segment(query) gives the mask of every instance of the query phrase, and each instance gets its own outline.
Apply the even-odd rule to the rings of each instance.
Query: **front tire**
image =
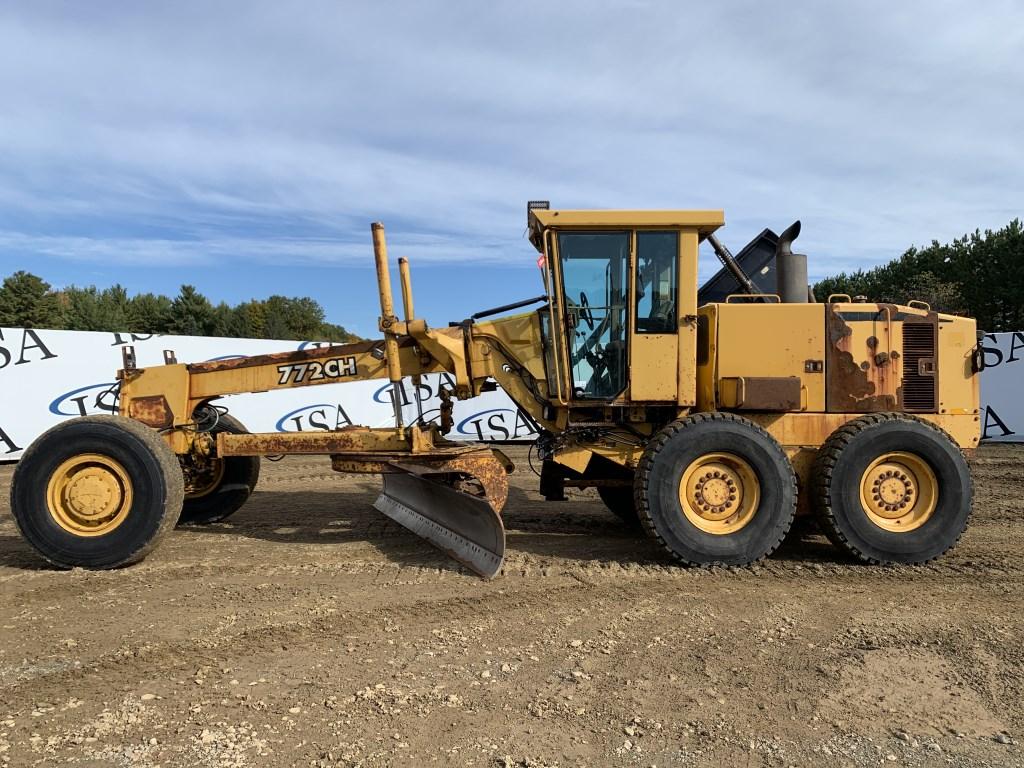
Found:
[[[969,467],[961,450],[946,433],[928,422],[905,414],[883,413],[858,417],[836,430],[820,449],[813,468],[813,498],[819,523],[832,542],[861,562],[917,564],[936,559],[955,545],[965,530],[971,510],[972,484]]]
[[[183,479],[176,456],[155,431],[134,420],[115,416],[91,416],[64,421],[42,434],[28,448],[14,470],[11,491],[11,508],[16,524],[26,540],[50,563],[65,568],[107,569],[139,562],[175,524],[183,505]]]
[[[258,481],[260,470],[260,457],[233,456],[224,458],[211,458],[202,472],[194,474],[195,480],[187,490],[179,523],[185,525],[204,525],[224,520],[243,506],[251,495]],[[213,436],[219,433],[245,434],[249,432],[240,421],[227,414],[223,413],[218,415],[217,423],[210,431]]]
[[[645,530],[681,562],[696,565],[747,565],[770,555],[781,543],[793,522],[798,497],[795,471],[781,447],[764,429],[735,414],[717,412],[696,414],[671,423],[651,440],[640,462],[635,487],[636,507]]]

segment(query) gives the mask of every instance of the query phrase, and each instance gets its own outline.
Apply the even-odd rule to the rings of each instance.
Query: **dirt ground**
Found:
[[[1024,448],[986,446],[975,456],[976,499],[973,523],[958,548],[926,567],[862,567],[846,561],[819,536],[793,537],[774,558],[749,570],[676,568],[653,544],[625,527],[589,491],[561,504],[543,504],[521,451],[505,518],[510,549],[503,574],[489,583],[472,576],[371,509],[379,480],[335,476],[324,459],[292,459],[267,464],[254,499],[227,524],[175,530],[141,565],[112,572],[56,571],[46,567],[20,539],[6,507],[11,466],[0,472],[0,766],[267,766],[400,765],[557,766],[1023,765],[1024,751]]]

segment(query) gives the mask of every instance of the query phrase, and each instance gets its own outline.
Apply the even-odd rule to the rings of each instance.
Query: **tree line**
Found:
[[[114,332],[159,333],[181,335],[330,341],[345,342],[359,339],[342,326],[326,322],[323,307],[310,297],[292,298],[276,295],[264,300],[255,299],[231,306],[224,302],[214,304],[193,286],[183,284],[175,298],[146,292],[132,296],[120,285],[98,290],[95,286],[54,289],[44,280],[29,272],[17,271],[4,279],[0,291],[0,326]]]
[[[938,311],[972,316],[977,319],[979,329],[988,332],[1021,331],[1024,327],[1024,229],[1019,219],[996,231],[974,232],[944,245],[936,241],[924,248],[911,247],[900,257],[886,264],[872,269],[840,274],[820,281],[814,287],[815,294],[822,302],[832,293],[866,296],[869,300],[905,304],[912,299],[924,300]]]

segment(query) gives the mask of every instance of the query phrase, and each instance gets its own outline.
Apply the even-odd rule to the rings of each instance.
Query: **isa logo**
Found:
[[[536,434],[532,426],[519,409],[507,408],[496,408],[478,412],[463,419],[456,425],[456,432],[480,441],[493,440],[501,441],[523,439],[530,438]]]
[[[100,414],[116,414],[118,409],[117,382],[107,382],[87,386],[76,389],[59,396],[50,403],[49,408],[50,413],[61,416],[73,417]]]
[[[275,429],[280,432],[327,431],[353,425],[352,421],[341,404],[322,403],[307,405],[285,414],[279,418],[275,425]]]

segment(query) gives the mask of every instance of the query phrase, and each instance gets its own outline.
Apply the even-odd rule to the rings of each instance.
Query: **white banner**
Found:
[[[0,328],[0,460],[14,460],[44,430],[64,419],[88,414],[116,412],[116,404],[110,393],[116,371],[122,367],[122,347],[128,343],[135,347],[138,367],[163,364],[163,349],[174,350],[179,362],[194,362],[307,348],[321,343],[305,342]],[[351,424],[380,427],[393,424],[392,388],[385,380],[308,387],[226,397],[219,400],[253,432],[327,430]],[[1024,441],[1024,332],[988,334],[984,342],[984,369],[981,380],[983,440]],[[532,440],[535,436],[526,418],[500,389],[467,401],[454,402],[455,428],[448,438],[470,440]],[[436,417],[440,403],[437,391],[442,384],[454,388],[454,382],[445,374],[424,376],[420,392],[427,418]],[[416,417],[412,383],[406,381],[402,389],[404,416],[408,424]]]
[[[1024,442],[1024,332],[987,333],[983,340],[983,356],[984,366],[981,377],[982,424],[982,439],[991,441]]]
[[[138,368],[163,364],[163,350],[173,350],[179,362],[187,363],[308,348],[322,343],[306,342],[0,328],[0,461],[17,459],[38,435],[55,424],[69,417],[117,412],[112,388],[117,370],[122,367],[122,346],[129,344],[135,348]],[[226,397],[217,400],[253,432],[327,430],[351,424],[379,427],[393,425],[393,390],[386,380],[321,385]],[[446,437],[458,440],[531,440],[535,437],[530,424],[501,389],[467,401],[454,401],[454,430]],[[438,416],[440,386],[454,387],[454,381],[445,374],[424,376],[420,393],[427,419]],[[403,413],[407,424],[415,420],[416,408],[411,380],[402,386]]]

